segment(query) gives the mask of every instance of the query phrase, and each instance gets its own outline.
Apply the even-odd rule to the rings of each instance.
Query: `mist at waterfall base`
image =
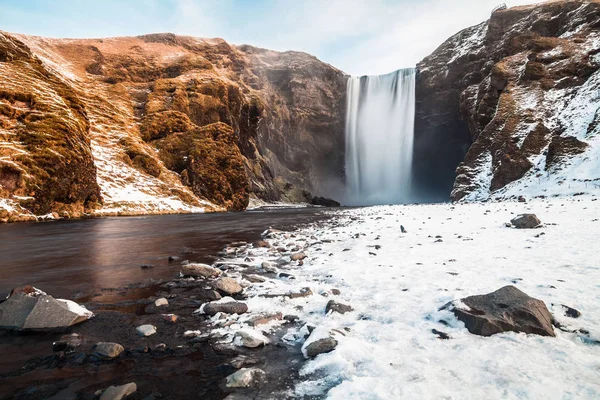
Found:
[[[355,206],[410,203],[415,201],[412,189],[412,173],[415,109],[415,94],[416,68],[407,68],[386,75],[374,76],[350,77],[347,86],[347,102],[345,134],[346,138],[345,166],[346,178],[346,193],[345,204]]]

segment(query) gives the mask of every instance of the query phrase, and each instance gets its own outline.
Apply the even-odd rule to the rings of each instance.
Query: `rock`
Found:
[[[157,331],[155,326],[148,324],[144,325],[142,325],[136,328],[137,333],[141,336],[146,337],[150,336],[156,333]]]
[[[169,256],[168,258],[168,262],[173,262],[180,261],[181,259],[180,257],[176,256]]]
[[[400,226],[401,230],[401,233],[407,233],[407,232],[404,226],[402,225]]]
[[[248,307],[246,303],[234,301],[229,302],[222,302],[224,303],[216,302],[212,302],[205,305],[203,309],[204,313],[212,316],[220,312],[228,314],[242,314],[248,312]]]
[[[268,261],[265,261],[261,263],[261,266],[264,271],[270,273],[277,273],[278,271],[278,270],[277,266],[273,263]]]
[[[218,290],[226,294],[231,295],[241,293],[243,289],[240,285],[235,279],[227,277],[220,278],[214,283],[214,287]]]
[[[237,369],[257,364],[260,360],[257,358],[243,355],[239,355],[230,362],[230,365]]]
[[[535,214],[522,214],[511,220],[511,224],[515,226],[516,228],[521,229],[532,229],[537,227],[541,224],[541,220],[539,220]]]
[[[336,296],[341,294],[341,291],[340,290],[336,288],[332,288],[330,291],[330,292],[332,295],[336,295]]]
[[[542,301],[531,297],[513,286],[506,286],[496,291],[485,295],[471,296],[458,301],[448,303],[442,308],[452,311],[460,321],[464,322],[467,329],[471,333],[483,336],[490,336],[498,333],[510,331],[536,334],[544,336],[555,336],[552,325],[553,318]]]
[[[331,300],[326,305],[325,313],[328,314],[331,312],[335,312],[337,313],[344,314],[348,312],[354,311],[354,310],[351,306],[336,302],[337,301]]]
[[[292,299],[306,297],[312,296],[313,294],[312,290],[310,288],[306,287],[307,288],[303,288],[298,292],[291,292],[286,296]]]
[[[268,248],[272,246],[267,241],[263,240],[259,240],[254,243],[253,246],[257,248]]]
[[[213,278],[217,277],[221,275],[222,271],[205,264],[197,263],[190,263],[182,266],[182,271],[181,271],[184,276],[191,276],[203,278]]]
[[[293,323],[299,320],[299,316],[295,315],[286,315],[282,317],[286,322],[291,323]]]
[[[253,283],[262,283],[266,282],[266,279],[263,277],[259,275],[255,274],[251,274],[249,275],[244,275],[244,278],[250,282]]]
[[[305,253],[299,252],[300,253],[295,253],[290,256],[290,259],[293,261],[299,261],[304,259],[307,257]]]
[[[254,348],[264,346],[270,343],[270,340],[260,332],[255,330],[240,330],[235,333],[234,338],[234,343],[239,346],[250,348]]]
[[[328,353],[332,351],[336,348],[338,344],[337,340],[330,338],[322,338],[311,342],[305,347],[302,348],[306,358],[313,358],[321,354]],[[308,342],[310,340],[310,336],[307,341]]]
[[[104,391],[100,396],[100,400],[119,400],[124,398],[136,392],[137,388],[136,384],[132,382],[121,386],[111,386]]]
[[[194,338],[201,335],[201,331],[199,330],[187,330],[189,331],[185,331],[183,335],[184,338]]]
[[[316,196],[311,199],[311,204],[313,205],[317,205],[327,207],[340,207],[341,205],[340,203],[332,199],[327,198],[323,197],[318,197]]]
[[[243,368],[238,371],[230,375],[226,379],[226,386],[230,388],[243,388],[258,385],[264,378],[266,374],[263,370],[256,368]]]
[[[253,317],[249,320],[247,321],[248,325],[253,326],[263,325],[276,320],[281,320],[283,317],[282,313],[278,312],[279,313],[269,314],[261,314]]]
[[[123,346],[117,343],[107,342],[99,342],[94,346],[93,350],[95,355],[105,359],[113,359],[119,356],[124,350]]]
[[[161,318],[166,322],[171,323],[176,323],[179,317],[177,315],[173,314],[161,314]]]
[[[156,300],[155,300],[154,304],[156,307],[167,306],[170,304],[166,298],[160,298]]]
[[[56,299],[49,295],[30,286],[15,289],[7,300],[0,304],[0,328],[20,330],[45,330],[62,329],[82,322],[94,316],[94,314],[82,306],[70,300]]]
[[[574,318],[578,318],[581,316],[581,312],[571,307],[565,305],[561,305],[565,310],[565,314],[567,317]]]
[[[450,339],[450,336],[446,333],[441,331],[435,330],[437,329],[432,329],[431,332],[436,335],[437,335],[439,339],[446,340]]]

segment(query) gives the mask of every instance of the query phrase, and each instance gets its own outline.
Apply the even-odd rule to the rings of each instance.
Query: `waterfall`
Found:
[[[387,75],[373,76],[351,77],[347,84],[346,139],[346,163],[347,195],[346,204],[351,205],[399,204],[411,202],[411,183],[415,109],[415,88],[416,68],[402,69]]]

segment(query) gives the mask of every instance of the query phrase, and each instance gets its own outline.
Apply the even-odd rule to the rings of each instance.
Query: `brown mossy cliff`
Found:
[[[562,0],[495,11],[489,21],[463,31],[452,37],[418,65],[416,139],[416,173],[426,176],[445,162],[445,169],[458,165],[455,178],[449,173],[442,183],[449,190],[453,183],[451,199],[482,200],[509,192],[511,187],[526,187],[528,183],[548,174],[549,166],[556,166],[550,173],[558,173],[562,167],[556,160],[565,159],[564,155],[580,154],[586,148],[585,139],[595,134],[600,115],[580,116],[569,107],[571,101],[596,102],[592,89],[599,86],[598,71],[600,64],[600,1]],[[573,129],[578,121],[593,121],[582,129]]]

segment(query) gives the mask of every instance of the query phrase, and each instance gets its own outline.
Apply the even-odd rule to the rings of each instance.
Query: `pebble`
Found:
[[[166,298],[160,298],[156,300],[155,301],[154,303],[156,307],[167,306],[170,304]]]
[[[155,326],[148,324],[144,325],[142,325],[136,328],[137,333],[141,336],[147,337],[152,335],[156,333],[157,331]]]

